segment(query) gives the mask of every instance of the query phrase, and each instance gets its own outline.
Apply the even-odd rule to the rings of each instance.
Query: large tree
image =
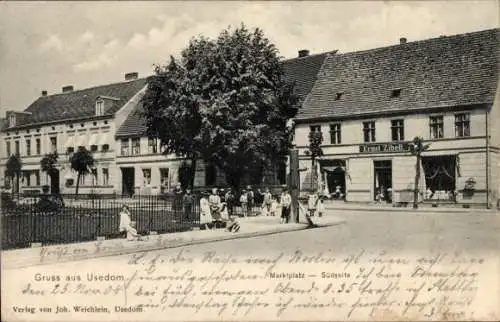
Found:
[[[17,154],[12,154],[7,161],[6,166],[6,174],[10,179],[12,183],[14,182],[14,179],[16,179],[16,184],[14,189],[13,184],[12,185],[11,183],[12,188],[11,190],[13,195],[15,189],[18,193],[19,191],[19,186],[20,178],[22,170],[22,162],[20,156]]]
[[[41,170],[47,174],[50,178],[50,179],[53,184],[54,176],[57,174],[58,170],[56,167],[58,156],[57,152],[53,152],[48,154],[47,154],[40,160],[40,164]]]
[[[421,174],[420,172],[421,166],[421,156],[423,152],[429,149],[430,144],[424,144],[424,141],[422,137],[414,137],[412,142],[409,147],[412,154],[416,156],[416,170],[414,186],[413,208],[416,209],[418,208],[418,204],[419,186]]]
[[[95,160],[91,152],[84,147],[79,147],[77,151],[71,155],[70,161],[71,169],[77,172],[76,188],[75,195],[78,195],[80,180],[81,176],[84,176],[91,173],[91,169],[95,164]]]
[[[283,161],[287,154],[290,146],[290,131],[285,125],[296,102],[292,85],[286,83],[276,47],[266,38],[261,29],[249,30],[243,24],[240,28],[223,30],[217,38],[212,40],[202,37],[192,39],[187,47],[183,50],[179,59],[171,58],[167,66],[156,66],[155,75],[148,80],[148,86],[143,102],[149,136],[159,138],[165,152],[184,156],[194,161],[200,158],[206,162],[215,165],[225,173],[230,185],[237,187],[243,175],[255,169],[274,166]]]

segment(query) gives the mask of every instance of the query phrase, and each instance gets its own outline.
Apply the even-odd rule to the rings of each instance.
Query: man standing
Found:
[[[225,195],[225,203],[226,201],[229,216],[232,216],[233,214],[233,209],[235,202],[235,196],[231,188],[230,187]]]
[[[218,194],[218,190],[217,188],[213,188],[212,190],[212,194],[210,195],[208,200],[209,202],[211,213],[213,218],[217,220],[218,219],[220,219],[220,212],[221,200]]]
[[[254,203],[254,193],[251,186],[249,184],[247,187],[247,216],[250,216],[252,213],[252,211]]]
[[[183,197],[184,217],[184,219],[188,220],[191,219],[192,209],[194,202],[194,197],[191,193],[191,189],[187,188],[185,193]]]
[[[288,188],[284,187],[281,196],[281,204],[282,208],[281,217],[281,223],[287,223],[289,222],[291,206],[292,201],[291,196],[288,191]]]

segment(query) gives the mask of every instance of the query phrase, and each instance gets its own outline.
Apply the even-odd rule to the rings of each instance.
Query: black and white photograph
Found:
[[[500,321],[500,4],[499,0],[465,1],[0,1],[0,67],[1,321],[408,321]]]

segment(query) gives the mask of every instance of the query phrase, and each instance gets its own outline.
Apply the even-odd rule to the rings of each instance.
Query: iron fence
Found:
[[[58,195],[20,196],[15,200],[9,195],[2,194],[1,216],[2,224],[2,249],[7,249],[29,247],[33,243],[41,243],[45,245],[89,241],[95,240],[100,236],[110,239],[119,237],[119,213],[124,204],[128,205],[131,215],[131,219],[136,222],[136,228],[140,234],[148,234],[153,231],[160,233],[176,232],[188,230],[199,225],[199,203],[196,196],[194,204],[190,207],[186,207],[182,200],[182,196],[142,196],[138,198],[104,198],[92,199],[81,196],[75,197]]]

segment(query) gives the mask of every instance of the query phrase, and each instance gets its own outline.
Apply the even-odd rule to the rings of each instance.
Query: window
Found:
[[[335,123],[337,124],[331,124],[330,127],[330,136],[331,144],[341,144],[341,124],[339,123]]]
[[[140,139],[138,138],[134,138],[136,139],[132,139],[132,155],[139,155],[140,153]]]
[[[94,169],[91,169],[92,179],[92,184],[93,186],[98,185],[98,172],[96,168],[92,168]]]
[[[96,100],[96,116],[100,116],[104,115],[104,102],[102,100],[98,100],[97,102]]]
[[[126,156],[130,155],[130,151],[129,140],[127,139],[122,139],[121,142],[121,154],[122,156]]]
[[[11,156],[11,146],[10,141],[7,141],[6,144],[6,156],[9,157]]]
[[[391,92],[391,96],[392,98],[396,98],[400,96],[401,92],[401,89],[393,89]]]
[[[16,155],[20,155],[20,145],[19,141],[15,141],[15,153]]]
[[[396,120],[391,120],[391,127],[392,141],[404,141],[404,120],[402,119],[398,119]]]
[[[374,121],[370,121],[368,122],[363,122],[363,126],[364,142],[375,142],[376,138],[375,137],[375,123]]]
[[[31,141],[30,139],[26,139],[26,154],[27,156],[31,156]]]
[[[151,183],[151,169],[149,168],[147,169],[142,169],[143,173],[143,180],[144,186],[146,185],[150,185]]]
[[[24,172],[25,186],[31,186],[31,173],[29,171],[26,171]]]
[[[97,152],[98,150],[98,146],[96,145],[91,145],[90,149],[92,153],[93,152]]]
[[[455,136],[458,137],[466,137],[470,136],[470,114],[468,113],[462,113],[460,114],[456,114],[455,117]]]
[[[9,127],[14,127],[16,125],[16,121],[15,114],[10,114],[9,119]]]
[[[158,152],[157,149],[157,140],[153,138],[148,138],[148,154],[156,154]]]
[[[50,137],[51,148],[52,152],[57,152],[57,137]]]
[[[68,147],[67,150],[67,154],[70,154],[74,152],[74,147]]]
[[[102,147],[102,152],[106,152],[109,151],[109,145],[107,144],[103,144]]]
[[[161,186],[167,187],[168,189],[169,183],[168,185],[169,173],[169,169],[167,168],[160,168],[160,178]]]
[[[33,173],[35,173],[36,186],[40,186],[40,172],[41,171],[37,170]]]
[[[311,126],[310,127],[310,132],[320,132],[321,130],[321,126],[319,125],[313,125]]]
[[[443,116],[431,116],[430,119],[430,137],[435,139],[438,138],[442,138],[443,136]]]
[[[335,100],[340,100],[342,97],[344,93],[342,92],[337,92],[335,98]]]
[[[36,141],[36,153],[37,155],[41,155],[41,142],[40,138],[37,138]]]
[[[108,184],[109,186],[109,170],[108,168],[104,168],[102,169],[103,181],[103,185],[107,186]]]

